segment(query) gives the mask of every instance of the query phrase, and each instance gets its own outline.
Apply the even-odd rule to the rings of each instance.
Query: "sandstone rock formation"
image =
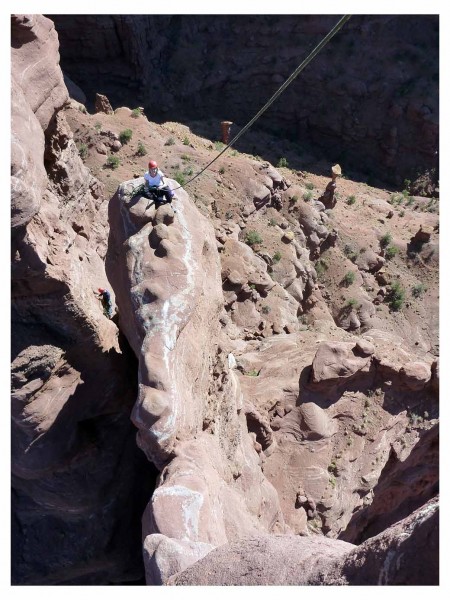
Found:
[[[16,584],[41,584],[122,582],[143,577],[140,556],[140,514],[153,485],[154,471],[135,447],[133,428],[128,420],[136,392],[130,380],[134,360],[115,323],[103,317],[101,307],[93,293],[100,284],[109,287],[104,270],[107,230],[101,185],[83,165],[69,129],[60,111],[68,97],[58,62],[58,42],[52,21],[37,15],[17,15],[12,17],[12,125],[13,129],[12,226],[12,436],[12,581]]]
[[[436,585],[439,579],[438,564],[438,499],[434,498],[407,518],[356,548],[349,544],[325,538],[311,538],[288,536],[258,536],[222,546],[171,580],[170,585],[297,585]]]
[[[326,159],[312,172],[273,166],[257,156],[230,151],[185,188],[177,183],[211,160],[218,146],[180,123],[157,124],[127,107],[91,114],[79,103],[80,91],[68,81],[72,100],[67,100],[51,21],[39,16],[13,16],[13,219],[12,254],[13,583],[23,584],[103,584],[144,583],[177,585],[246,584],[314,585],[437,584],[437,514],[439,430],[438,296],[437,279],[439,225],[436,200],[395,195],[343,178],[339,186],[339,200],[331,211],[317,199],[325,186]],[[138,191],[149,156],[157,157],[177,195],[172,205],[156,206]],[[94,293],[99,286],[110,289],[116,315],[107,320]],[[135,18],[112,15],[103,21],[135,32]],[[274,138],[258,133],[258,142],[282,156]],[[132,34],[125,49],[117,44],[117,57],[140,45]],[[390,255],[379,247],[383,235],[396,247]],[[118,137],[124,129],[132,130],[131,142],[121,145]],[[112,87],[129,79],[125,65],[118,80],[111,74]],[[158,36],[149,52],[164,49],[165,36]],[[348,93],[362,95],[363,86],[348,83]],[[420,231],[421,248],[410,247],[415,232]],[[419,123],[421,109],[412,107],[407,113]],[[38,102],[28,85],[39,79]],[[223,76],[206,70],[212,86]],[[34,58],[42,52],[45,78]],[[108,39],[112,32],[106,28],[95,44]],[[408,134],[391,132],[391,144]],[[93,15],[90,24],[95,31],[101,19]],[[320,17],[307,20],[320,31]],[[120,27],[112,34],[120,41],[124,33]],[[107,61],[113,44],[101,55]],[[145,32],[150,18],[140,22]]]

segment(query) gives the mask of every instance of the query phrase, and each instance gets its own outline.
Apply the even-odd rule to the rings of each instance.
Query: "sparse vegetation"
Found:
[[[102,125],[99,121],[97,121],[94,126],[97,131],[99,131],[101,129]]]
[[[347,301],[345,306],[352,309],[358,306],[358,302],[357,300],[353,298],[349,298]]]
[[[184,186],[186,182],[186,179],[185,174],[177,170],[174,174],[173,176],[173,180],[174,178],[180,186]]]
[[[225,168],[223,167],[222,166],[219,170],[219,174],[223,175],[225,172]]]
[[[121,143],[122,144],[126,144],[131,140],[133,133],[131,129],[126,129],[119,133],[119,140]]]
[[[143,109],[140,107],[138,107],[134,109],[133,108],[131,116],[134,118],[138,118],[138,117],[142,116],[143,112]]]
[[[356,197],[353,195],[352,195],[348,197],[346,202],[347,202],[348,205],[352,205],[355,204],[356,200]]]
[[[293,195],[290,199],[290,200],[292,203],[296,203],[298,201],[298,197],[297,195]]]
[[[169,137],[166,141],[164,145],[167,146],[171,146],[175,144],[176,143],[174,138],[173,137]]]
[[[256,245],[262,243],[262,239],[259,233],[253,230],[246,233],[245,243],[250,246]]]
[[[269,219],[268,225],[271,226],[275,226],[277,225],[277,221],[273,218]]]
[[[217,151],[221,151],[225,146],[222,141],[216,141],[214,144],[216,152]]]
[[[108,167],[114,170],[117,169],[120,164],[120,161],[118,157],[116,156],[110,155],[112,156],[108,156],[106,162],[107,167]]]
[[[406,197],[402,194],[404,193],[393,193],[388,201],[388,202],[394,206],[401,204],[405,198]]]
[[[392,245],[388,246],[385,252],[386,259],[389,260],[390,260],[395,257],[399,250],[396,246]]]
[[[261,312],[266,315],[270,313],[271,310],[270,307],[271,306],[265,305],[263,306],[262,307]]]
[[[186,146],[190,145],[190,141],[188,137],[186,135],[183,139],[183,145],[187,145]]]
[[[354,263],[358,256],[357,252],[350,246],[351,245],[346,244],[343,251],[346,257]]]
[[[78,108],[80,109],[78,110],[84,114],[87,114],[87,110],[85,106],[83,105],[81,105]]]
[[[401,286],[399,282],[394,282],[390,287],[389,292],[387,296],[387,300],[391,310],[396,311],[400,310],[402,306],[404,301],[405,291],[403,287]]]
[[[280,252],[278,251],[273,255],[272,260],[276,263],[277,263],[281,260],[282,256]]]
[[[141,156],[145,156],[147,153],[147,151],[145,147],[142,142],[139,142],[138,145],[137,151],[137,155]]]
[[[383,248],[387,247],[391,242],[392,240],[392,235],[388,232],[387,231],[380,239],[380,246]]]
[[[194,172],[192,167],[190,166],[188,167],[187,167],[183,170],[183,174],[187,176],[191,176],[193,173]]]
[[[83,161],[87,156],[88,154],[88,148],[87,144],[83,143],[79,145],[78,151],[80,156]]]
[[[325,259],[321,258],[315,264],[315,269],[318,277],[321,277],[324,273],[329,267],[328,263]]]
[[[350,285],[354,282],[355,278],[355,273],[352,271],[350,271],[346,273],[343,279],[344,284],[348,287]]]
[[[303,199],[306,201],[310,201],[313,197],[313,193],[310,191],[308,191],[303,194]]]
[[[255,369],[253,369],[245,373],[248,376],[255,377],[259,376],[259,370]]]
[[[312,182],[307,182],[305,185],[305,187],[309,190],[313,190],[315,186],[314,185]]]
[[[423,283],[419,283],[413,286],[411,291],[414,298],[418,298],[422,296],[427,290],[427,285],[426,287]]]
[[[288,166],[288,162],[286,158],[284,157],[282,157],[278,160],[277,167],[282,167],[287,168]]]

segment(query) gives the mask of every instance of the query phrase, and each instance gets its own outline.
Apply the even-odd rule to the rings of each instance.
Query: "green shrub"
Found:
[[[140,142],[138,143],[137,154],[140,156],[145,156],[147,153],[147,151],[145,147],[142,142]]]
[[[281,260],[282,256],[282,255],[278,250],[273,256],[272,258],[275,263],[277,263]]]
[[[277,225],[277,221],[273,218],[271,218],[268,223],[269,226],[275,226]]]
[[[356,199],[354,195],[352,195],[348,197],[346,202],[347,202],[348,205],[353,205],[356,201]]]
[[[190,145],[190,141],[188,137],[186,135],[183,139],[183,145],[188,145],[186,146]]]
[[[98,131],[102,128],[102,124],[101,123],[97,121],[94,126],[97,131]]]
[[[222,166],[219,170],[219,174],[223,175],[225,172],[225,168],[223,167]]]
[[[316,272],[318,277],[319,277],[324,274],[324,273],[329,267],[329,266],[326,260],[321,258],[316,262],[315,267]]]
[[[353,308],[359,305],[357,300],[353,298],[349,298],[347,301],[345,306],[349,308]]]
[[[401,286],[399,282],[394,282],[390,287],[389,292],[387,296],[387,300],[391,309],[398,312],[402,306],[404,301],[405,291],[403,287]]]
[[[116,156],[110,155],[112,156],[108,156],[106,162],[107,167],[108,167],[112,169],[117,169],[120,164],[120,161],[118,157]]]
[[[143,109],[140,107],[133,109],[132,112],[131,116],[134,118],[138,118],[138,117],[142,116],[143,112]]]
[[[286,158],[282,157],[278,160],[277,167],[283,167],[287,168],[288,166],[288,162]]]
[[[220,141],[216,141],[214,144],[215,148],[216,151],[220,151],[224,149],[225,146],[223,142]]]
[[[312,182],[307,182],[305,186],[308,190],[313,190],[315,186],[314,185]]]
[[[412,293],[413,297],[417,298],[422,296],[423,293],[427,291],[427,286],[426,286],[422,283],[418,283],[412,287]]]
[[[264,314],[269,314],[271,310],[270,307],[271,306],[265,305],[263,306],[262,307],[261,312]]]
[[[88,153],[88,147],[85,143],[81,143],[83,144],[80,144],[79,149],[78,147],[79,154],[82,160],[83,160],[87,157]]]
[[[404,217],[405,213],[404,209],[403,211],[402,209],[399,213],[399,217]]]
[[[380,238],[380,246],[383,248],[387,247],[391,242],[392,240],[392,236],[389,232],[385,234]]]
[[[188,155],[184,153],[182,153],[180,158],[184,161],[188,162],[191,161],[191,157]]]
[[[262,239],[259,233],[255,231],[250,231],[246,233],[245,243],[251,246],[262,243]]]
[[[406,206],[409,206],[414,203],[414,199],[411,195],[407,200],[406,202]]]
[[[298,201],[298,197],[297,195],[293,195],[290,199],[290,200],[292,203],[296,203]]]
[[[131,129],[126,129],[119,133],[119,139],[122,144],[126,144],[131,140],[132,136],[133,133]]]
[[[194,172],[192,167],[188,166],[190,167],[186,167],[183,171],[183,174],[187,176],[191,176],[193,173]]]
[[[303,194],[303,199],[306,201],[310,201],[313,197],[313,195],[311,191],[308,191]]]
[[[404,193],[393,193],[388,201],[388,202],[394,206],[402,203],[405,197],[403,194]]]
[[[350,272],[347,272],[343,279],[345,285],[348,286],[352,284],[354,282],[355,278],[355,273],[352,271],[348,271]]]
[[[387,260],[391,260],[399,251],[399,249],[395,246],[391,245],[386,249],[385,254]]]
[[[184,186],[186,182],[185,174],[179,171],[176,171],[173,176],[173,180],[174,178],[180,186]]]
[[[175,144],[175,139],[173,137],[169,137],[165,143],[164,145],[167,146],[171,146]]]
[[[248,376],[255,377],[259,376],[259,372],[256,368],[245,373]]]
[[[346,244],[343,251],[346,257],[348,258],[353,262],[357,259],[358,255],[356,251],[348,244]]]

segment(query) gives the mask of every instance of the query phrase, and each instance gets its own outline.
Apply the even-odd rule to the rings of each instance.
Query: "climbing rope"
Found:
[[[172,190],[174,191],[186,186],[202,174],[207,169],[239,139],[253,124],[271,105],[300,73],[343,26],[351,17],[353,15],[346,15],[340,19],[340,20],[315,48],[309,55],[295,70],[259,111],[238,133],[220,153],[199,172],[186,182],[183,186],[180,185]]]

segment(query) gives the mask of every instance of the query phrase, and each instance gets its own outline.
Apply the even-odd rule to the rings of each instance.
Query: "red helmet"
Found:
[[[158,165],[156,161],[152,160],[148,163],[149,170],[150,169],[158,168]]]
[[[99,293],[103,293],[105,290],[102,288],[98,288],[98,291]]]

